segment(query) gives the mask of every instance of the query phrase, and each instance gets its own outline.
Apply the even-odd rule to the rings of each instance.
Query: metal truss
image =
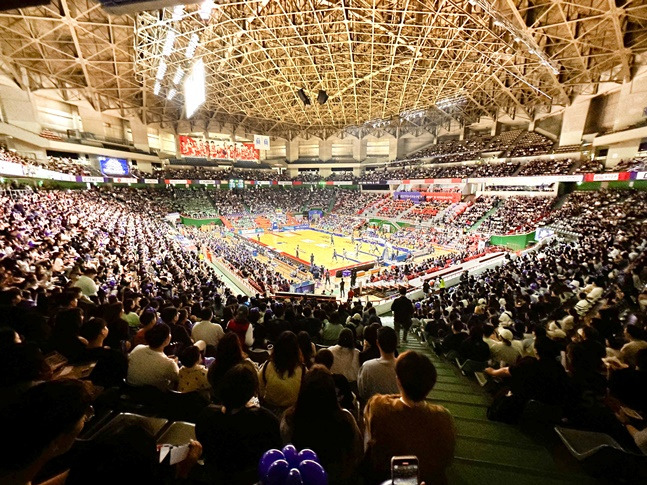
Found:
[[[621,82],[632,77],[634,57],[647,49],[647,0],[254,0],[216,3],[209,12],[200,11],[200,5],[122,16],[109,16],[92,0],[53,0],[49,6],[0,13],[0,59],[3,69],[26,89],[57,89],[67,98],[85,97],[97,110],[116,109],[139,116],[145,123],[161,123],[173,127],[184,118],[181,82],[173,83],[179,68],[185,74],[199,57],[206,64],[207,102],[190,121],[193,131],[225,124],[255,132],[290,138],[297,136],[375,135],[431,132],[454,121],[466,126],[484,116],[532,117],[554,105],[565,105],[578,93],[594,94],[601,82]],[[168,67],[155,96],[156,76],[162,60]],[[195,35],[200,42],[194,55],[187,58],[185,50]],[[173,48],[165,53],[164,46],[169,30],[174,32]],[[296,94],[302,88],[313,103],[306,106]],[[330,96],[323,106],[316,101],[320,89]],[[179,93],[167,100],[171,88]]]

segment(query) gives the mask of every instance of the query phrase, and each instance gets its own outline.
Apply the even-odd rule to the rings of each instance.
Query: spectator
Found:
[[[355,347],[355,341],[352,330],[346,328],[341,331],[337,344],[329,348],[333,355],[334,359],[331,372],[340,374],[345,376],[352,385],[357,381],[359,369],[359,351]]]
[[[368,360],[361,366],[358,379],[358,388],[360,398],[365,402],[369,400],[374,394],[397,394],[399,390],[397,386],[397,381],[395,369],[395,354],[397,346],[397,336],[394,330],[389,327],[383,327],[378,330],[377,344],[380,354],[380,358]]]
[[[381,328],[381,324],[373,323],[366,327],[363,334],[364,340],[363,350],[360,353],[360,366],[364,364],[367,361],[373,359],[379,359],[381,355],[377,343],[378,330]]]
[[[204,308],[200,313],[201,321],[194,325],[191,334],[194,341],[203,340],[207,346],[210,346],[216,348],[220,339],[225,335],[221,325],[212,322],[213,314],[212,310],[208,308]]]
[[[432,484],[447,484],[446,470],[453,458],[456,438],[453,420],[449,412],[443,407],[427,403],[425,399],[435,385],[437,375],[435,367],[427,357],[412,351],[401,353],[396,362],[396,374],[400,395],[375,395],[368,401],[364,413],[366,428],[366,456],[368,483],[378,483],[390,476],[390,461],[392,456],[412,455],[418,458],[420,480]]]
[[[328,322],[325,323],[322,333],[322,337],[324,345],[331,345],[335,344],[338,340],[340,334],[344,328],[342,324],[342,320],[340,314],[335,311],[330,316]]]
[[[411,301],[406,296],[407,290],[402,286],[399,290],[400,296],[393,301],[391,308],[393,314],[395,331],[399,342],[400,336],[400,329],[402,329],[403,333],[402,339],[406,344],[408,331],[411,326],[411,320],[414,313],[414,307]]]
[[[207,376],[212,390],[213,400],[217,403],[221,402],[221,396],[220,389],[222,380],[227,371],[236,365],[241,364],[246,365],[256,372],[255,364],[249,360],[243,351],[238,336],[232,332],[225,334],[220,340],[216,350],[214,363],[210,367]]]
[[[620,352],[620,357],[624,363],[631,367],[636,367],[637,363],[637,354],[642,350],[647,348],[647,339],[644,330],[634,324],[630,324],[625,327],[624,334],[625,338],[628,342],[623,346]]]
[[[255,403],[254,398],[258,396],[259,382],[256,373],[245,364],[236,364],[225,373],[219,385],[218,392],[222,399],[222,406],[210,406],[203,411],[196,422],[196,436],[204,449],[204,458],[207,474],[213,483],[225,483],[235,485],[247,485],[257,480],[257,465],[262,454],[269,449],[282,447],[278,420],[271,412]]]
[[[50,342],[52,348],[62,354],[71,362],[77,362],[82,356],[88,341],[80,336],[80,330],[83,323],[83,311],[79,308],[74,308],[60,312],[55,319],[55,323]]]
[[[164,354],[164,348],[170,343],[171,337],[170,328],[165,324],[159,324],[150,329],[145,335],[147,345],[139,345],[129,354],[129,360],[127,378],[128,383],[133,386],[154,386],[162,390],[174,389],[177,383],[179,371],[176,359],[171,359]]]
[[[140,317],[140,325],[142,326],[137,332],[133,340],[133,346],[135,347],[139,345],[145,345],[146,341],[145,336],[146,332],[155,326],[157,322],[157,314],[153,311],[147,310],[142,313]]]
[[[185,393],[196,391],[203,391],[209,389],[210,385],[207,376],[208,369],[202,363],[202,356],[198,347],[193,345],[184,349],[180,356],[180,362],[183,366],[179,369],[178,380],[178,392]]]
[[[297,336],[300,350],[302,355],[304,364],[308,370],[312,366],[314,362],[314,358],[316,351],[315,344],[311,341],[309,333],[306,331],[300,331]]]
[[[297,399],[305,369],[303,363],[297,337],[293,332],[287,331],[281,334],[277,340],[270,358],[261,368],[258,373],[260,384],[260,395],[263,404],[278,414],[286,408],[295,404]]]
[[[506,328],[500,328],[497,330],[498,342],[490,347],[490,352],[492,360],[499,363],[501,367],[506,367],[515,364],[520,357],[521,359],[521,353],[518,347],[512,345],[513,335],[511,331]]]
[[[340,374],[332,374],[336,389],[337,399],[341,407],[352,412],[356,411],[355,402],[355,397],[353,393],[348,379]],[[334,357],[332,353],[329,349],[321,349],[316,354],[314,363],[317,364],[322,365],[330,371],[334,362]]]
[[[362,439],[357,425],[351,413],[340,406],[337,400],[335,384],[331,374],[324,366],[316,365],[305,375],[296,404],[286,410],[281,425],[281,432],[285,443],[293,443],[297,449],[309,448],[316,452],[322,465],[327,472],[331,483],[357,483],[356,468],[363,454]]]

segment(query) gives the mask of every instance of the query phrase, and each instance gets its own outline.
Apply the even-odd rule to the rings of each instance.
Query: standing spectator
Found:
[[[383,327],[379,329],[377,337],[377,344],[380,354],[380,358],[369,360],[364,363],[360,369],[358,381],[359,396],[365,402],[369,400],[374,394],[396,394],[400,391],[397,386],[397,381],[395,369],[395,353],[397,346],[397,336],[393,328],[387,327]]]
[[[419,459],[419,479],[429,484],[447,485],[446,470],[453,458],[456,440],[456,434],[452,417],[444,407],[427,403],[425,399],[436,383],[437,373],[433,363],[423,355],[410,350],[400,355],[396,362],[396,374],[400,395],[375,395],[368,401],[364,413],[366,428],[366,456],[368,483],[379,483],[390,476],[390,461],[393,456],[413,455]]]
[[[334,360],[331,372],[340,374],[345,376],[352,385],[357,381],[359,369],[359,350],[355,348],[355,340],[352,330],[346,328],[341,331],[337,344],[329,348],[333,355]]]
[[[158,324],[144,334],[148,345],[138,345],[129,355],[129,360],[127,380],[130,385],[137,386],[151,385],[163,390],[173,389],[177,383],[179,370],[175,359],[171,359],[164,354],[164,348],[170,343],[171,337],[170,328],[165,324]]]
[[[393,313],[395,331],[399,342],[400,338],[400,328],[403,332],[402,340],[406,343],[407,341],[407,336],[410,326],[411,328],[412,317],[414,313],[414,307],[411,301],[406,296],[406,288],[402,287],[399,290],[400,296],[393,301],[391,309]]]
[[[316,365],[305,375],[296,404],[286,410],[281,423],[281,432],[284,442],[294,444],[297,449],[309,448],[316,452],[322,465],[327,472],[331,483],[340,484],[357,484],[356,468],[363,454],[362,439],[357,425],[351,413],[340,406],[337,399],[335,384],[331,373],[323,365]]]

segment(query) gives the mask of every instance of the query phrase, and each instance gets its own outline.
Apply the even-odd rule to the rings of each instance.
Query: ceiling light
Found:
[[[177,94],[177,90],[174,88],[173,88],[168,92],[167,97],[168,100],[172,100],[175,96]]]
[[[159,95],[161,89],[161,85],[160,82],[155,82],[154,89],[153,91],[155,95]]]
[[[494,25],[498,27],[502,27],[504,26],[503,22],[502,22],[499,20],[495,20],[493,23]]]
[[[173,47],[176,35],[175,31],[171,30],[168,30],[162,53],[163,56],[167,56],[171,54]]]
[[[167,69],[167,65],[165,61],[161,59],[157,72],[156,79],[161,81],[163,79]]]
[[[191,37],[188,44],[185,52],[185,56],[189,59],[193,57],[197,48],[199,41],[199,37],[198,35],[194,33]]]
[[[199,12],[200,17],[204,20],[208,20],[215,5],[213,0],[204,0],[200,7]]]
[[[184,13],[184,6],[182,5],[178,5],[174,7],[172,17],[172,21],[177,21],[181,19]]]
[[[173,83],[176,84],[178,84],[181,80],[184,74],[184,72],[182,68],[178,68],[175,75],[173,79]]]

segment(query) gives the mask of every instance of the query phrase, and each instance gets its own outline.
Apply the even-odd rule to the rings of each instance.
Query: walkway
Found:
[[[429,401],[446,407],[452,414],[456,424],[458,435],[455,459],[449,473],[449,485],[560,485],[573,484],[584,485],[600,483],[583,473],[561,445],[556,446],[555,457],[546,447],[520,431],[518,427],[490,421],[486,418],[486,410],[491,398],[476,382],[464,377],[454,365],[440,359],[426,344],[409,342],[405,347],[424,353],[430,357],[438,372],[438,382],[429,397]]]

